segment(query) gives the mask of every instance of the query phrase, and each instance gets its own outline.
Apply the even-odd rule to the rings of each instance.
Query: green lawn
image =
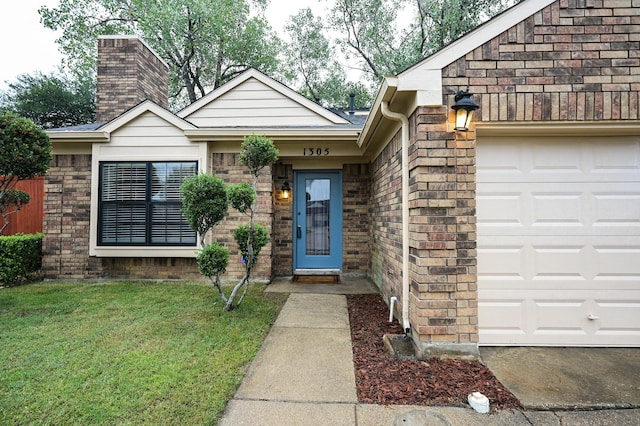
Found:
[[[114,282],[110,283],[43,283],[0,289],[0,424],[92,425],[97,424],[215,424],[241,381],[246,365],[253,359],[287,296],[262,295],[263,286],[253,286],[240,308],[232,312],[224,312],[213,287],[202,283],[176,283]]]

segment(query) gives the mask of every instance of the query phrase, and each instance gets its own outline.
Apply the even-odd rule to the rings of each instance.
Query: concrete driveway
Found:
[[[481,347],[480,352],[483,361],[496,376],[520,401],[528,410],[550,410],[624,408],[640,408],[640,348],[511,347]]]

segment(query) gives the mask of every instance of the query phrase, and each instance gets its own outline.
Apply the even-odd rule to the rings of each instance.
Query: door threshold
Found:
[[[296,269],[293,273],[292,282],[300,283],[315,284],[340,283],[340,269]]]

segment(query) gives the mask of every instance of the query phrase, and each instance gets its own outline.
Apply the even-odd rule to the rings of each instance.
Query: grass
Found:
[[[114,282],[105,284],[88,283],[45,283],[0,289],[0,424],[14,425],[31,424],[55,425],[118,424],[215,424],[240,383],[246,366],[253,359],[285,300],[283,295],[262,295],[263,286],[254,285],[240,308],[232,312],[224,312],[213,287],[199,283]]]

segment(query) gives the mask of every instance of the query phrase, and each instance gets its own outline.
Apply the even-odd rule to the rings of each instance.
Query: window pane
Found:
[[[193,162],[183,163],[164,162],[166,163],[152,163],[152,199],[155,201],[181,201],[181,196],[180,188],[185,178],[196,175],[196,163]]]
[[[196,245],[196,234],[188,226],[182,214],[180,186],[185,179],[197,173],[197,162],[156,162],[152,163],[136,162],[101,163],[100,201],[100,228],[99,243],[103,245],[133,244],[138,245]]]
[[[101,240],[102,244],[144,244],[146,240],[146,208],[144,204],[123,204],[109,203],[102,206],[102,228]]]
[[[154,203],[152,207],[151,230],[151,242],[154,244],[196,244],[196,233],[190,229],[183,217],[180,203]]]
[[[119,200],[123,201],[130,200],[135,200],[144,201],[146,197],[146,163],[107,163],[102,166],[101,197],[102,201],[114,201]]]
[[[306,255],[312,255],[323,256],[330,255],[329,233],[330,229],[329,213],[330,209],[330,179],[307,179],[306,184]]]

